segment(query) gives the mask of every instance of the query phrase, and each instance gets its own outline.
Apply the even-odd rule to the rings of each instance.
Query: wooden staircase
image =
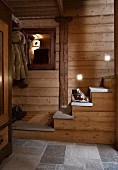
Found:
[[[71,103],[71,108],[70,105],[66,108],[62,108],[53,115],[54,121],[54,127],[53,131],[24,130],[20,130],[14,129],[12,135],[15,138],[20,138],[46,140],[60,141],[67,142],[73,142],[90,143],[111,144],[115,144],[115,135],[116,131],[115,122],[116,118],[115,103],[116,103],[115,96],[115,90],[116,88],[115,77],[105,77],[103,80],[103,87],[105,88],[96,88],[96,93],[94,88],[90,88],[90,94],[91,102],[93,103],[89,103],[89,106],[78,106],[73,103]],[[108,90],[111,89],[110,91]]]
[[[64,130],[73,131],[73,135],[75,133],[82,135],[80,134],[83,133],[83,142],[92,143],[112,144],[115,143],[115,94],[110,90],[106,88],[93,88],[91,87],[89,88],[90,92],[90,98],[93,105],[89,106],[80,106],[76,104],[74,106],[74,102],[72,102],[72,114],[69,118],[65,116],[65,117],[61,118],[61,115],[57,117],[54,116],[54,129],[57,130]],[[81,141],[82,143],[82,138]]]

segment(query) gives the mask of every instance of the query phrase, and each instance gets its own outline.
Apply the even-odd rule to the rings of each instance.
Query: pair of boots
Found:
[[[21,120],[25,115],[26,117],[27,113],[26,111],[21,111],[23,110],[19,107],[21,106],[15,105],[12,109],[12,123],[16,121],[17,120]]]

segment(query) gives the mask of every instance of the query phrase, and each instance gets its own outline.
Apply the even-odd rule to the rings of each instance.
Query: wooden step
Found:
[[[51,125],[49,124],[53,123],[53,113],[45,112],[41,112],[41,113],[36,115],[31,119],[27,122],[36,123],[41,123],[47,125]]]

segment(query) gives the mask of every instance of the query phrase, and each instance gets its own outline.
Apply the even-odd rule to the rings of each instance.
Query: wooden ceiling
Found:
[[[16,17],[20,18],[31,17],[45,17],[62,16],[64,15],[64,1],[68,2],[67,1],[67,0],[7,0],[7,1],[9,4],[13,9],[14,13],[13,13]],[[71,0],[68,0],[69,1]]]
[[[114,2],[114,0],[6,0],[13,9],[14,13],[13,12],[14,16],[20,19],[31,18],[49,18],[59,16],[73,16],[77,14],[77,15],[81,16],[85,15],[86,10],[87,11],[87,15],[94,15],[94,11],[96,11],[96,7],[97,5],[105,10],[107,5],[108,7],[109,5],[109,10],[107,10],[107,12],[108,14]],[[74,10],[74,15],[73,13]]]

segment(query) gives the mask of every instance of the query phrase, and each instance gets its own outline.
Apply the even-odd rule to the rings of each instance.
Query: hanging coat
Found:
[[[22,32],[18,31],[13,31],[12,34],[12,47],[13,63],[13,81],[16,80],[21,80],[23,84],[23,80],[26,84],[27,82],[28,76],[28,72],[27,63],[26,56],[24,50],[24,44],[26,43],[25,38],[25,37]]]

